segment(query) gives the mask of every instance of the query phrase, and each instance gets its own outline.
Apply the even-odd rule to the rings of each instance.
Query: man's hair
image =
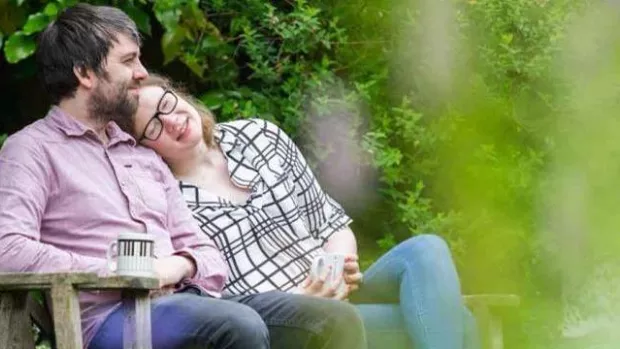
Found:
[[[104,69],[105,61],[110,49],[117,40],[117,35],[122,34],[126,35],[140,46],[141,42],[139,33],[134,22],[122,11],[113,7],[78,4],[65,10],[39,35],[36,55],[40,77],[45,88],[48,92],[52,103],[56,104],[64,98],[73,97],[79,83],[74,71],[76,67],[80,73],[90,69],[98,76],[107,77]]]

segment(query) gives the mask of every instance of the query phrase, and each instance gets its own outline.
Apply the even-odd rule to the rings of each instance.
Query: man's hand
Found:
[[[195,267],[193,263],[189,258],[181,256],[174,255],[154,260],[154,269],[156,274],[160,281],[160,287],[173,286],[185,278],[193,275]]]
[[[349,254],[345,256],[345,262],[343,270],[343,277],[344,281],[348,287],[348,293],[356,291],[359,287],[362,281],[363,276],[360,270],[358,262],[358,256],[355,254]]]
[[[345,281],[340,277],[335,281],[333,286],[329,286],[326,284],[326,280],[332,268],[327,268],[323,274],[314,279],[309,274],[299,288],[297,289],[297,293],[305,295],[332,299],[343,300],[348,297],[348,292],[347,287],[342,287],[339,293],[339,285]]]

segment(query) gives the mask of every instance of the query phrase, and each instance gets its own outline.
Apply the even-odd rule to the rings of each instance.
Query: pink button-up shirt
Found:
[[[226,267],[221,255],[211,240],[201,232],[182,198],[177,182],[161,159],[152,150],[139,146],[113,122],[107,126],[108,144],[103,144],[93,131],[57,107],[53,107],[45,118],[37,121],[8,138],[0,152],[0,272],[41,272],[86,271],[108,274],[106,250],[120,232],[144,232],[154,236],[156,258],[180,253],[193,257],[197,272],[190,282],[200,286],[213,296],[218,297],[226,278]],[[84,343],[86,347],[105,317],[120,304],[120,292],[80,292],[80,302]]]

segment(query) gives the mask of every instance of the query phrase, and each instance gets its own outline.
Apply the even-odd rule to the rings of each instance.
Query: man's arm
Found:
[[[169,273],[175,274],[168,281],[188,279],[204,288],[208,291],[219,294],[222,289],[227,278],[227,266],[219,250],[211,239],[206,234],[202,233],[183,198],[177,181],[162,161],[168,208],[168,227],[175,252],[173,256],[167,258],[175,265],[167,269]]]
[[[77,270],[81,271],[102,272],[107,271],[107,262],[103,259],[85,256],[59,249],[51,245],[40,242],[40,229],[50,191],[52,171],[49,164],[35,140],[30,139],[23,135],[19,135],[15,137],[9,137],[0,151],[0,272],[56,272]]]

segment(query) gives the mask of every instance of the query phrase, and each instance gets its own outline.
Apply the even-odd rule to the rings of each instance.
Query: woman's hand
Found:
[[[343,281],[342,277],[337,278],[332,286],[327,285],[326,280],[331,270],[331,267],[325,270],[323,274],[318,276],[317,278],[312,278],[309,274],[298,289],[296,293],[311,296],[341,300],[345,300],[348,296],[348,287],[339,287]]]
[[[349,254],[345,256],[345,262],[343,270],[343,279],[347,286],[349,293],[356,291],[359,287],[362,281],[363,277],[362,273],[360,271],[358,260],[358,256],[355,254]]]

